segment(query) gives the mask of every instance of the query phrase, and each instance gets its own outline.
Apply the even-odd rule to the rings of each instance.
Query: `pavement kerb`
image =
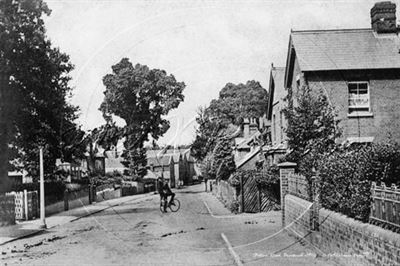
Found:
[[[103,211],[123,204],[127,202],[138,200],[139,200],[155,195],[152,193],[148,193],[150,194],[144,194],[143,196],[131,199],[126,200],[113,205],[104,206],[104,208],[97,210],[96,211],[87,213],[73,219],[66,222],[57,224],[46,228],[38,229],[36,230],[38,231],[28,233],[0,243],[0,246],[4,245],[8,243],[16,241],[21,239],[26,238],[32,237],[41,233],[49,229],[54,228],[61,225],[76,221],[83,218],[99,213]],[[107,202],[108,200],[104,201],[101,202]],[[116,200],[114,199],[109,199],[112,200]],[[84,207],[79,207],[82,208]]]

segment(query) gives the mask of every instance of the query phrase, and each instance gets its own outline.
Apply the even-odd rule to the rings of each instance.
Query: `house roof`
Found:
[[[118,158],[105,158],[105,168],[108,169],[128,169],[122,163],[122,161],[125,159],[121,157],[116,157]]]
[[[256,149],[255,149],[247,154],[246,155],[245,157],[236,164],[236,168],[238,169],[242,167],[244,165],[251,159],[255,156],[260,153],[261,149],[262,148],[258,148]]]
[[[397,34],[377,34],[371,29],[356,29],[352,30],[337,30],[292,32],[292,39],[299,61],[300,66],[303,71],[349,69],[373,69],[400,68],[399,38]]]
[[[399,37],[396,33],[378,34],[371,29],[342,29],[340,30],[320,30],[298,31],[292,31],[290,36],[287,63],[286,85],[290,85],[290,72],[293,71],[293,56],[297,57],[301,71],[349,70],[376,69],[395,69],[400,68],[400,55],[399,51],[400,45]]]
[[[148,157],[147,160],[147,164],[148,166],[152,165],[155,166],[159,166],[163,165],[164,166],[168,166],[170,163],[171,158],[172,160],[172,156],[168,155],[164,155],[160,157]]]
[[[237,149],[243,149],[250,148],[250,146],[251,142],[255,141],[255,139],[259,137],[262,134],[258,131],[257,131],[248,138],[243,140],[237,144]]]
[[[272,119],[272,109],[273,105],[277,103],[279,100],[284,98],[285,96],[284,86],[285,72],[285,67],[276,67],[272,66],[271,69],[270,75],[269,92],[269,97],[267,111],[267,119],[270,120]]]

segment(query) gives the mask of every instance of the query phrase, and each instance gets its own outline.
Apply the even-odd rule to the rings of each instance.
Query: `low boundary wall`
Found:
[[[226,206],[230,209],[232,210],[236,209],[235,206],[236,204],[239,208],[239,204],[235,187],[231,186],[227,181],[220,180],[217,185],[216,182],[211,183],[212,185],[212,193]]]
[[[285,209],[284,213],[286,225],[291,225],[286,229],[297,237],[302,237],[323,253],[322,255],[327,256],[341,264],[350,265],[400,265],[400,235],[371,224],[363,223],[335,212],[322,208],[318,211],[319,227],[316,231],[311,230],[310,220],[311,210],[311,202],[292,195],[285,195]]]

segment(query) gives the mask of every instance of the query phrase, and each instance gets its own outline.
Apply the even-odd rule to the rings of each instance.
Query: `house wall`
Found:
[[[386,139],[390,137],[394,140],[400,142],[400,106],[399,102],[400,98],[400,72],[393,70],[388,70],[384,71],[377,70],[373,71],[331,71],[307,73],[306,76],[309,87],[316,91],[320,91],[326,94],[337,112],[338,118],[340,121],[339,126],[342,131],[342,136],[337,142],[341,142],[345,140],[349,137],[375,137],[374,141],[378,142]],[[366,117],[349,117],[348,112],[348,90],[347,81],[368,81],[370,94],[370,107],[372,116]]]

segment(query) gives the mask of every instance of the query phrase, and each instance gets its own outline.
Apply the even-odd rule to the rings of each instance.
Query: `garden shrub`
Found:
[[[322,206],[329,209],[342,213],[350,217],[360,220],[364,222],[368,222],[370,212],[371,200],[371,181],[384,182],[388,185],[399,182],[400,166],[400,148],[399,144],[387,142],[379,144],[361,145],[345,149],[339,149],[333,152],[322,155],[319,159],[318,171],[320,180],[320,197]]]

